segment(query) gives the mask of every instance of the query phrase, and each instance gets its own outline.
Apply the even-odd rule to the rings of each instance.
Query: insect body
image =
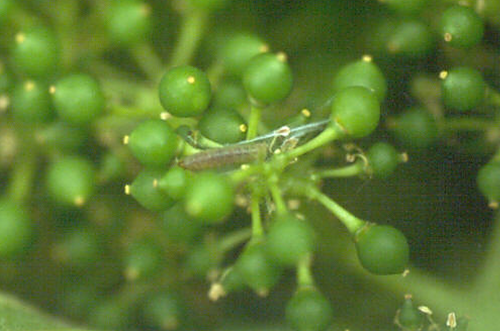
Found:
[[[258,143],[246,144],[237,145],[237,144],[215,149],[206,150],[183,158],[178,162],[179,166],[188,170],[197,171],[234,166],[266,159],[268,148],[267,144],[263,142]]]
[[[293,148],[298,142],[300,138],[315,132],[321,131],[329,123],[329,119],[317,122],[307,124],[297,127],[291,128],[287,126],[282,127],[268,134],[249,140],[234,144],[212,149],[202,151],[192,155],[187,156],[178,161],[179,166],[187,170],[198,171],[220,168],[225,168],[266,159],[268,155]],[[191,144],[193,141],[192,137],[188,135],[187,142]]]

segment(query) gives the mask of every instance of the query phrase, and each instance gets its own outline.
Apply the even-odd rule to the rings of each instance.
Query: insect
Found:
[[[268,147],[265,142],[258,142],[260,143],[246,144],[236,144],[219,148],[211,149],[187,156],[178,161],[179,166],[189,170],[196,171],[233,166],[265,159],[267,155]]]
[[[268,134],[234,144],[226,145],[222,147],[205,150],[198,153],[187,156],[178,161],[178,165],[183,168],[194,171],[198,171],[235,166],[258,161],[264,161],[269,155],[292,148],[298,143],[299,138],[311,133],[322,130],[329,122],[329,120],[322,120],[324,121],[315,122],[292,128],[284,126]]]

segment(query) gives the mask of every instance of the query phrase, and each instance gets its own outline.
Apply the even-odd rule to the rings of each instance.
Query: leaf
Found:
[[[90,331],[88,330],[71,326],[62,321],[48,315],[14,297],[0,292],[0,331],[86,331]]]

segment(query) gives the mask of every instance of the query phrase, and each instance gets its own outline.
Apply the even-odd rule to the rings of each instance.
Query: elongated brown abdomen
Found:
[[[263,160],[266,156],[268,147],[266,143],[254,143],[252,144],[247,144],[235,145],[214,149],[208,150],[184,157],[178,163],[181,167],[188,170],[197,171],[220,168],[254,162],[258,160]]]

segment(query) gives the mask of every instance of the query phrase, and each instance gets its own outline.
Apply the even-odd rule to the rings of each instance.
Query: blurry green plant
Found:
[[[500,299],[500,222],[487,208],[497,209],[500,198],[500,130],[499,57],[500,7],[497,0],[445,0],[323,1],[295,2],[227,0],[55,0],[0,0],[0,166],[3,192],[0,201],[0,277],[1,287],[41,306],[54,315],[89,328],[119,330],[339,330],[488,331],[497,328]],[[0,326],[7,330],[76,330],[5,295],[0,296]],[[447,199],[432,184],[441,181],[449,191],[457,179],[468,180],[447,220],[439,208]],[[451,250],[444,243],[455,238],[460,243]],[[481,228],[488,239],[477,237]]]

